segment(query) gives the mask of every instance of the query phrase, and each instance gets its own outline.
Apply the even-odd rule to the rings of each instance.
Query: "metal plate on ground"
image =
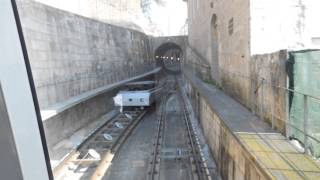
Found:
[[[164,148],[163,150],[162,148],[161,154],[161,158],[168,159],[179,159],[186,158],[190,156],[190,151],[189,149],[179,148]]]
[[[129,114],[125,113],[125,115],[128,119],[132,120],[134,118]]]
[[[107,141],[112,141],[113,139],[112,135],[108,133],[104,133],[103,136]]]
[[[93,149],[89,149],[88,152],[88,153],[92,158],[96,159],[100,159],[101,157],[99,153]]]
[[[116,121],[115,125],[117,128],[121,129],[125,128],[124,127],[121,123],[117,122]]]

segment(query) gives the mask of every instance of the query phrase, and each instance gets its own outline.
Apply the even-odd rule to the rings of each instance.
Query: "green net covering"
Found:
[[[296,138],[302,142],[304,142],[304,134],[299,130],[304,130],[304,104],[305,98],[303,94],[311,95],[309,96],[307,98],[307,105],[308,117],[307,130],[308,134],[315,138],[320,140],[320,101],[310,96],[320,97],[320,50],[304,50],[306,51],[290,52],[289,66],[290,88],[304,94],[294,93],[290,93],[290,115],[290,121],[296,128],[290,126],[290,136]],[[316,157],[320,157],[320,144],[311,138],[308,138],[307,145],[309,149],[313,152]]]

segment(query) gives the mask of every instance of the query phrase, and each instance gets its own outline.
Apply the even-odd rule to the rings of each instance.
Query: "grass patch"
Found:
[[[222,88],[219,83],[218,84],[215,80],[209,79],[205,79],[202,81],[206,83],[214,86],[221,90],[222,90]]]

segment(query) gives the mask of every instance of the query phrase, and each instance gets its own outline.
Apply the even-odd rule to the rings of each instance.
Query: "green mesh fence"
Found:
[[[320,50],[304,50],[306,51],[290,52],[289,66],[290,88],[301,93],[317,97],[320,97]],[[290,122],[297,128],[290,127],[290,132],[289,130],[291,136],[298,139],[302,142],[304,142],[304,134],[297,129],[304,130],[304,95],[296,93],[290,93]],[[320,101],[314,98],[308,97],[307,99],[308,119],[308,123],[307,130],[308,134],[320,140]],[[320,157],[320,144],[311,138],[308,138],[308,142],[307,144],[311,151],[316,157]]]

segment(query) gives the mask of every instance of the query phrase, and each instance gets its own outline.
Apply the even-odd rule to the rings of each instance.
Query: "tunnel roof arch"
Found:
[[[179,57],[178,59],[180,63],[181,61],[179,60],[182,60],[184,55],[183,52],[182,48],[177,44],[173,42],[165,42],[156,48],[154,54],[156,61],[157,65],[161,66],[165,71],[172,74],[177,74],[181,72],[180,68],[176,70],[173,70],[167,67],[164,59],[160,58],[165,56],[167,52],[174,50],[178,52],[179,52]],[[178,66],[179,64],[181,64],[176,62]]]

